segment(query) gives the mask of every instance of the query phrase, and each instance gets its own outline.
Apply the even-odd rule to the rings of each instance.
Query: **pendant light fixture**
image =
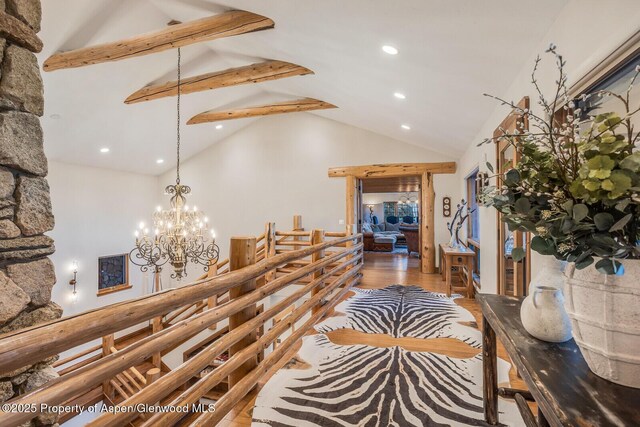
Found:
[[[141,267],[141,271],[148,271],[151,267],[157,275],[164,264],[168,263],[173,267],[172,278],[180,279],[187,275],[186,267],[189,262],[204,265],[206,270],[218,261],[219,255],[219,249],[215,242],[215,234],[213,230],[209,231],[209,221],[203,212],[199,211],[196,206],[188,207],[186,197],[191,193],[191,188],[181,183],[180,176],[180,111],[181,89],[181,51],[178,47],[177,78],[177,112],[176,179],[175,184],[169,185],[165,188],[165,194],[171,196],[168,210],[158,206],[152,217],[152,225],[151,230],[141,221],[139,228],[135,233],[136,238],[135,242],[136,246],[129,255],[132,262]]]

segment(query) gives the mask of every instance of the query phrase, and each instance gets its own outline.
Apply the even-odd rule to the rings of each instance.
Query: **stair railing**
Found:
[[[359,281],[362,262],[362,236],[345,233],[325,233],[321,230],[306,232],[299,227],[291,232],[276,232],[274,223],[268,223],[262,236],[232,242],[229,261],[219,263],[228,270],[209,275],[182,287],[118,303],[4,335],[0,337],[0,372],[6,372],[33,364],[64,351],[147,321],[152,321],[186,306],[200,307],[188,316],[155,326],[151,334],[114,352],[113,340],[103,343],[101,357],[66,372],[62,376],[27,394],[9,401],[18,405],[58,405],[102,385],[116,390],[124,400],[117,405],[156,404],[181,387],[186,389],[169,404],[183,406],[195,403],[224,378],[229,378],[229,390],[216,403],[216,412],[190,413],[195,425],[213,425],[225,416],[293,346],[306,333],[343,298],[352,286]],[[226,319],[229,319],[229,332],[207,344],[204,349],[175,369],[162,375],[157,371],[153,373],[153,380],[145,384],[132,368]],[[173,425],[185,414],[180,412],[147,414],[128,411],[112,411],[102,415],[88,425],[122,425],[139,418],[147,425]],[[0,412],[0,425],[16,425],[33,419],[34,413]],[[256,309],[263,299],[295,284],[286,298],[261,312]],[[230,356],[227,361],[192,383],[193,379],[227,348]],[[296,324],[295,330],[266,357],[258,357],[283,334],[291,329]],[[268,322],[293,304],[296,308],[269,329]],[[216,300],[213,306],[209,306],[210,300],[226,293],[228,300]],[[297,323],[309,313],[309,317],[301,327]],[[261,327],[266,331],[259,336],[257,332]],[[74,358],[68,358],[60,362],[70,363]],[[85,356],[92,352],[85,349]]]

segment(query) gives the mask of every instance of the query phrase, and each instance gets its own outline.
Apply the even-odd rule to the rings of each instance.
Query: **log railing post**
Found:
[[[157,368],[151,368],[146,372],[145,376],[146,382],[145,386],[147,387],[160,378],[161,369]]]
[[[256,260],[256,237],[232,237],[230,244],[229,266],[231,271],[239,270],[245,267],[255,264]],[[241,327],[244,323],[254,318],[257,314],[257,306],[253,304],[238,312],[229,317],[229,330],[230,332],[237,328]],[[252,370],[257,366],[257,354],[256,357],[252,357],[229,375],[229,387],[231,388],[241,380]],[[229,296],[231,301],[251,292],[256,289],[256,279],[252,279],[235,287],[230,289]],[[229,352],[230,357],[238,353],[248,346],[257,341],[257,330],[253,330],[242,339],[230,347]]]
[[[152,319],[152,334],[155,334],[161,331],[163,327],[162,322],[162,316],[157,316]],[[157,368],[161,368],[162,359],[161,356],[161,352],[157,352],[152,354],[152,362],[153,366]]]
[[[324,234],[324,230],[320,229],[313,229],[311,236],[311,244],[314,245],[319,244],[324,242],[325,238]],[[311,258],[312,264],[322,259],[325,255],[325,251],[321,250],[313,253]],[[324,288],[324,283],[317,285],[317,287],[312,290],[312,297],[319,292]],[[313,273],[313,279],[316,279],[320,277],[324,274],[324,269],[321,269]],[[319,304],[313,307],[312,312],[314,315],[326,301],[322,300]]]
[[[270,222],[265,224],[265,239],[264,243],[265,251],[265,259],[272,257],[276,255],[276,226],[274,222]],[[265,279],[266,283],[267,283],[275,279],[275,270],[269,272],[265,275]]]
[[[218,295],[213,295],[207,299],[207,309],[213,309],[217,306],[218,300],[217,302]],[[217,263],[211,263],[207,272],[207,278],[215,277],[217,274]],[[213,323],[209,328],[211,330],[217,330],[217,323]]]
[[[102,338],[102,357],[105,357],[111,354],[111,349],[115,344],[114,334],[110,334]],[[115,398],[115,391],[114,387],[112,383],[113,379],[109,379],[103,382],[103,393],[106,397],[108,401],[113,402]]]

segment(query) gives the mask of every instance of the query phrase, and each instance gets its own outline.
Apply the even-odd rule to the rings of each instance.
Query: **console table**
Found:
[[[498,424],[498,396],[515,397],[526,426],[581,426],[605,427],[610,426],[640,426],[640,390],[618,385],[601,378],[591,372],[573,340],[559,344],[543,342],[531,336],[524,330],[520,318],[521,298],[484,294],[479,294],[476,298],[482,310],[484,401],[485,420],[490,424]],[[496,338],[500,340],[528,388],[528,392],[511,389],[497,389],[497,370]],[[535,400],[538,407],[538,418],[534,417],[526,403],[526,398]]]
[[[473,283],[473,274],[475,255],[474,251],[465,247],[452,248],[445,244],[439,244],[440,254],[440,264],[442,280],[446,282],[446,291],[448,296],[451,296],[452,291],[461,291],[466,292],[468,298],[473,298],[475,289]],[[464,281],[466,286],[458,288],[452,286],[452,268],[461,269],[466,268],[467,272]]]

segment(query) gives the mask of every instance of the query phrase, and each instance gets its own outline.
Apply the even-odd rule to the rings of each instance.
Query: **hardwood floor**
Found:
[[[405,255],[382,253],[365,253],[365,262],[363,270],[363,277],[359,287],[371,289],[383,288],[394,284],[419,286],[427,290],[437,292],[445,292],[445,286],[439,274],[422,274],[419,269],[419,259]],[[340,345],[363,344],[382,347],[401,346],[411,351],[434,352],[458,358],[474,357],[479,351],[458,340],[452,339],[431,339],[395,338],[385,335],[373,335],[344,329],[334,331],[328,334],[329,339],[333,342]],[[227,427],[246,427],[251,425],[251,412],[259,389],[264,386],[265,380],[258,389],[249,394],[219,425]],[[476,319],[476,323],[468,326],[478,327],[481,323],[481,311],[476,301],[468,298],[457,298],[456,303],[470,311]],[[524,383],[518,377],[513,368],[510,373],[510,384],[499,384],[503,386],[525,389]],[[279,365],[274,367],[270,373],[272,375],[291,358],[295,355],[298,349],[294,349]],[[508,361],[508,357],[503,347],[499,343],[498,348],[498,356]]]

